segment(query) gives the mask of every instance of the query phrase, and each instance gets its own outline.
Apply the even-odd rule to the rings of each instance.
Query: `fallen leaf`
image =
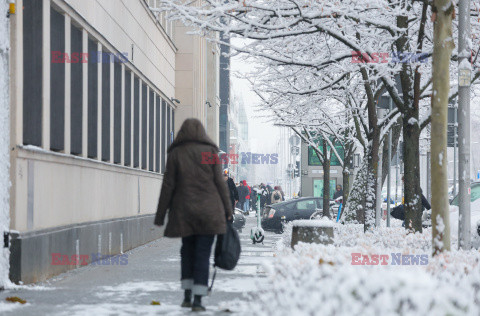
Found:
[[[6,301],[14,303],[18,303],[17,302],[21,304],[25,304],[26,302],[27,301],[20,298],[15,296],[16,297],[8,297],[7,296]]]

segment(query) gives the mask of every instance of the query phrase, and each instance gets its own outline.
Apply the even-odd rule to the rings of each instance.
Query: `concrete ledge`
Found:
[[[333,230],[333,222],[324,218],[319,220],[299,220],[293,221],[292,238],[291,245],[292,249],[293,247],[300,242],[310,243],[325,244],[333,244],[334,233]]]
[[[90,265],[92,258],[92,254],[111,255],[119,254],[162,237],[164,229],[153,225],[155,214],[151,214],[85,223],[23,233],[11,233],[10,260],[10,280],[15,283],[23,282],[24,284],[42,281],[69,270],[77,268],[77,265],[52,265],[52,253],[59,253],[70,258],[74,255],[89,255],[88,261]]]

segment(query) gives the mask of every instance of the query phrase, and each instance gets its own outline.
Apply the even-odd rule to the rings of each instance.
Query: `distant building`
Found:
[[[301,195],[304,197],[314,196],[312,197],[323,197],[323,189],[324,185],[323,174],[323,166],[311,146],[308,146],[305,142],[301,142]],[[330,171],[330,197],[333,198],[334,191],[337,184],[343,185],[343,176],[342,172],[343,170],[336,157],[332,155]],[[336,149],[339,155],[343,156],[343,147],[339,145]]]
[[[221,150],[227,153],[229,151],[230,143],[230,127],[229,118],[230,96],[230,57],[224,55],[230,53],[230,48],[226,45],[221,45],[220,50],[220,61],[219,88],[220,106],[219,129],[219,134],[220,140],[219,144]],[[229,42],[229,39],[223,39],[225,41]],[[220,34],[221,38],[222,38],[223,34]]]

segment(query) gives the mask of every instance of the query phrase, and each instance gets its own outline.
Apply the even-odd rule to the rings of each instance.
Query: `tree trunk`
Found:
[[[392,147],[391,154],[392,152],[391,161],[392,162],[399,145],[400,136],[402,132],[402,119],[400,118],[397,125],[396,123],[391,130],[392,136]],[[388,145],[384,145],[383,147],[382,174],[382,185],[385,184],[386,179],[388,174],[388,158],[387,160],[388,152]],[[385,144],[388,144],[388,135],[386,141],[385,139]]]
[[[422,205],[421,201],[422,193],[420,184],[419,157],[419,144],[420,128],[418,122],[418,110],[413,110],[408,113],[414,115],[410,117],[406,116],[404,120],[403,128],[404,150],[404,176],[405,220],[405,229],[412,230],[416,232],[422,232]]]
[[[327,142],[324,140],[322,140],[323,151],[324,155],[323,172],[324,176],[323,177],[323,216],[325,216],[329,218],[331,218],[330,211],[330,161],[331,157],[327,154]]]
[[[433,90],[432,101],[431,144],[432,209],[432,246],[433,256],[445,250],[450,250],[450,229],[449,216],[447,170],[448,161],[447,156],[447,128],[448,98],[450,85],[449,78],[449,66],[452,50],[454,46],[452,34],[452,16],[454,8],[452,2],[448,0],[435,0],[433,9],[434,31],[434,39],[432,76]]]
[[[369,152],[367,157],[368,161],[368,165],[366,177],[366,186],[365,205],[364,228],[365,232],[371,229],[375,226],[375,215],[376,198],[382,198],[376,196],[377,180],[379,157],[379,138],[378,127],[375,125],[373,133],[372,145]]]

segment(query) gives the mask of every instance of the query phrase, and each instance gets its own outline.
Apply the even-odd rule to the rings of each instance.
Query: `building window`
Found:
[[[133,123],[134,130],[133,134],[134,136],[134,140],[133,138],[134,143],[133,148],[134,152],[133,157],[134,155],[134,166],[135,168],[139,167],[139,143],[140,145],[139,138],[139,124],[140,120],[139,113],[139,78],[135,76],[134,81],[134,104],[133,102],[134,108],[134,125]]]
[[[147,130],[148,126],[147,115],[147,86],[144,82],[142,85],[142,133],[141,137],[142,137],[141,141],[142,147],[141,145],[142,153],[142,169],[147,169]]]
[[[114,120],[113,124],[114,130],[114,163],[121,163],[121,125],[122,121],[121,112],[121,86],[122,68],[121,64],[119,60],[115,59],[114,68]]]
[[[154,95],[153,90],[150,89],[149,98],[149,151],[148,149],[149,157],[149,171],[153,171],[154,169]]]
[[[102,133],[101,131],[102,139],[102,161],[110,161],[110,85],[110,63],[111,55],[107,50],[103,50],[102,57],[102,110],[101,114],[102,120]]]
[[[175,125],[175,112],[173,108],[171,110],[172,119],[171,117],[172,130],[171,128],[172,135],[172,139],[174,139]]]
[[[88,63],[88,118],[87,122],[88,126],[88,158],[97,158],[98,155],[97,150],[98,139],[97,141],[98,129],[97,119],[98,113],[98,64],[96,58],[91,58],[93,54],[97,54],[98,48],[97,43],[93,40],[89,38],[88,41],[88,50],[89,54]]]
[[[58,54],[62,57],[55,60],[51,60],[50,65],[50,150],[60,151],[64,150],[65,118],[65,62],[68,62],[67,57],[63,58],[65,51],[65,16],[52,8],[50,10],[50,43],[52,54]]]
[[[124,141],[124,161],[126,166],[129,166],[131,163],[131,109],[131,71],[125,71],[125,86],[124,90],[125,90],[124,94],[125,100],[125,122],[124,126],[125,130]]]
[[[156,102],[155,106],[156,110],[156,114],[155,121],[156,119],[155,132],[156,137],[155,140],[155,152],[156,156],[155,161],[156,161],[155,168],[155,172],[159,173],[160,169],[161,156],[162,152],[160,150],[160,141],[161,137],[160,128],[160,118],[161,100],[159,96],[157,94],[156,98]]]
[[[167,150],[170,145],[172,140],[171,137],[171,124],[170,120],[171,118],[170,111],[171,113],[171,108],[169,105],[167,108]]]
[[[42,88],[43,84],[42,71],[42,27],[43,23],[42,12],[42,1],[34,0],[24,0],[23,3],[23,143],[38,146],[42,146]]]
[[[163,174],[165,171],[165,163],[166,155],[165,157],[166,151],[166,107],[167,107],[166,103],[163,99],[162,102],[162,119],[161,138],[161,162],[162,166],[161,171]]]
[[[71,73],[71,80],[70,84],[71,90],[71,97],[70,101],[71,105],[71,153],[79,156],[82,152],[82,139],[83,99],[83,69],[81,60],[82,46],[82,30],[71,24],[71,50],[72,54]]]

